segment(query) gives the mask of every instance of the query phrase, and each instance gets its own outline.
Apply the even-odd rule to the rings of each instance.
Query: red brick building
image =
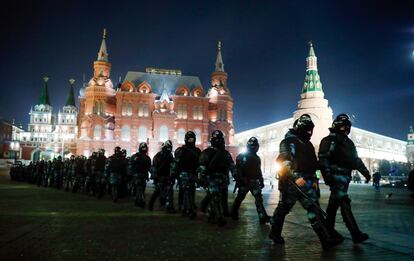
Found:
[[[218,129],[222,130],[226,137],[227,145],[233,144],[234,135],[233,116],[233,100],[227,84],[228,75],[224,70],[220,41],[218,45],[218,51],[215,68],[211,75],[211,84],[208,89],[204,89],[198,77],[182,75],[181,71],[151,68],[147,68],[145,72],[128,71],[122,83],[115,88],[110,78],[111,66],[108,57],[106,45],[106,36],[105,31],[97,58],[93,67],[94,71],[93,76],[86,87],[81,89],[79,99],[78,134],[76,153],[88,156],[94,151],[104,148],[110,155],[116,145],[126,149],[129,155],[135,153],[140,142],[148,142],[151,157],[159,150],[162,142],[168,139],[172,140],[175,148],[184,142],[184,134],[190,130],[196,132],[198,145],[202,150],[208,146],[209,136],[213,130]],[[230,150],[236,152],[234,148],[230,146]]]

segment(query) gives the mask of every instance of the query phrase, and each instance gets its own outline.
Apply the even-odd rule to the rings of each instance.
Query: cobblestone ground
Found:
[[[337,219],[338,230],[347,237],[343,244],[330,251],[322,251],[318,240],[307,221],[305,212],[298,203],[287,218],[283,234],[286,241],[285,245],[273,245],[268,238],[269,225],[259,225],[253,198],[249,195],[243,204],[240,213],[241,218],[238,222],[230,221],[224,229],[206,223],[206,215],[200,213],[195,220],[189,220],[177,214],[169,215],[159,208],[152,212],[134,207],[131,201],[123,200],[115,204],[108,197],[100,200],[81,194],[74,194],[47,188],[39,188],[33,185],[9,181],[7,171],[0,169],[0,260],[211,260],[215,259],[220,260],[414,260],[414,201],[408,197],[409,192],[403,189],[383,189],[379,194],[369,185],[352,185],[350,189],[353,209],[362,230],[370,234],[370,240],[360,245],[353,245],[339,215]],[[277,190],[266,189],[265,200],[268,213],[272,213],[277,203],[279,194]],[[322,207],[326,207],[328,190],[322,185]],[[386,197],[388,193],[393,193],[391,197]],[[199,192],[198,200],[203,195]],[[230,195],[230,202],[235,195]],[[148,198],[151,189],[146,193]]]

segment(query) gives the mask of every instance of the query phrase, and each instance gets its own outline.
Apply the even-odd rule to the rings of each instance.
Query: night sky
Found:
[[[410,125],[414,125],[414,1],[209,1],[133,1],[129,3],[122,1],[14,1],[2,2],[0,13],[0,75],[1,79],[0,116],[10,120],[14,118],[27,129],[30,107],[38,102],[43,75],[49,76],[50,99],[56,111],[65,103],[69,89],[68,78],[76,78],[76,96],[81,85],[83,73],[88,81],[93,73],[92,65],[97,56],[104,27],[108,32],[107,43],[110,61],[113,67],[111,77],[114,84],[130,70],[144,71],[146,67],[181,69],[184,75],[198,75],[205,89],[209,87],[210,75],[214,68],[217,40],[222,40],[225,69],[229,75],[228,84],[235,102],[234,119],[237,132],[291,117],[297,105],[305,75],[305,61],[308,51],[308,41],[312,39],[318,59],[318,66],[325,95],[336,114],[344,112],[356,115],[355,126],[389,136],[405,140]]]

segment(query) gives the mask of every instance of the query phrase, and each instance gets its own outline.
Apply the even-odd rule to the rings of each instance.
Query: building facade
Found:
[[[327,99],[325,99],[321,81],[318,71],[317,59],[311,42],[308,56],[306,59],[306,73],[297,110],[293,112],[293,117],[288,119],[238,133],[234,136],[237,145],[243,148],[250,137],[255,136],[259,138],[260,146],[259,154],[262,159],[262,167],[263,171],[268,177],[272,177],[276,172],[276,167],[275,160],[279,152],[279,145],[290,127],[292,128],[294,121],[303,114],[306,113],[310,115],[315,124],[314,132],[311,140],[317,152],[321,139],[329,134],[329,127],[331,127],[333,119],[333,112]],[[368,168],[372,171],[377,168],[379,161],[383,159],[391,161],[403,162],[407,162],[409,156],[413,161],[414,149],[414,133],[411,128],[408,138],[408,142],[388,137],[361,129],[353,126],[351,130],[350,137],[354,142],[357,148],[358,153]]]
[[[29,113],[30,117],[30,121],[28,125],[28,131],[17,131],[13,134],[20,143],[22,158],[28,160],[49,159],[60,155],[65,156],[76,153],[77,127],[77,118],[78,110],[75,103],[74,94],[74,79],[69,79],[70,85],[69,94],[65,106],[55,115],[50,101],[48,89],[48,77],[44,77],[44,82],[38,104],[31,108]]]
[[[152,156],[159,151],[161,144],[168,139],[172,141],[175,147],[184,143],[184,136],[187,131],[191,130],[195,132],[197,137],[197,144],[202,150],[208,146],[209,136],[213,130],[220,129],[226,135],[226,143],[229,145],[233,143],[234,136],[233,115],[233,100],[227,84],[228,75],[225,71],[219,41],[215,68],[211,76],[211,85],[206,91],[197,76],[187,76],[182,74],[180,70],[148,68],[143,72],[128,71],[122,83],[115,87],[110,77],[111,69],[106,42],[106,31],[104,34],[97,58],[93,65],[93,76],[86,87],[81,89],[79,97],[78,138],[76,145],[76,153],[88,156],[94,151],[103,148],[109,156],[116,146],[126,149],[128,156],[138,151],[139,142],[147,142],[149,146],[149,154]],[[230,146],[230,150],[236,152],[237,148]]]

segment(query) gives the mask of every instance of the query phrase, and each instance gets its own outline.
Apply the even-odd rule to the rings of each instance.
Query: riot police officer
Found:
[[[190,217],[192,219],[196,217],[195,196],[196,190],[197,174],[197,170],[199,167],[199,159],[201,152],[201,150],[195,146],[196,140],[196,134],[192,131],[188,131],[185,135],[185,145],[178,148],[175,152],[173,164],[171,166],[171,173],[172,179],[178,179],[179,189],[179,204],[183,215]]]
[[[172,200],[172,188],[173,184],[170,186],[170,166],[173,161],[173,157],[172,152],[173,147],[171,142],[172,141],[168,140],[163,143],[161,151],[160,151],[154,156],[151,171],[151,179],[154,181],[155,189],[149,201],[149,209],[152,210],[155,202],[158,197],[160,197],[160,202],[162,206],[166,205],[168,199]],[[172,211],[173,209],[173,205],[171,201],[167,205],[167,210]],[[171,195],[166,195],[170,193]]]
[[[371,177],[367,169],[362,161],[358,156],[354,143],[348,137],[352,124],[347,114],[340,114],[334,120],[328,136],[322,139],[319,150],[319,160],[322,174],[326,183],[330,188],[331,192],[327,209],[327,224],[329,229],[333,230],[335,225],[336,213],[339,207],[341,208],[341,214],[346,225],[351,234],[354,243],[359,243],[368,239],[368,235],[360,231],[355,219],[351,210],[350,199],[347,192],[351,177],[352,170],[356,168],[366,179],[368,183]]]
[[[114,150],[114,154],[107,159],[105,170],[107,177],[109,177],[109,181],[110,185],[112,198],[114,202],[118,201],[121,191],[121,184],[122,178],[124,174],[126,171],[126,166],[123,155],[122,154],[120,146],[116,146]]]
[[[255,199],[256,209],[259,215],[260,223],[267,223],[270,219],[265,210],[263,203],[263,199],[261,191],[264,187],[264,182],[261,170],[261,162],[260,158],[257,154],[259,147],[258,141],[256,137],[252,137],[247,141],[246,151],[238,155],[236,159],[236,170],[234,178],[238,189],[238,193],[233,204],[231,215],[234,220],[238,220],[239,214],[239,209],[242,202],[249,191],[251,192]]]
[[[63,165],[62,158],[60,155],[53,163],[54,184],[55,188],[59,189],[62,187],[63,183]]]
[[[129,164],[129,171],[132,176],[133,194],[135,197],[134,201],[136,206],[140,206],[141,208],[145,208],[145,193],[146,183],[149,179],[149,173],[151,166],[151,158],[147,155],[148,151],[148,147],[146,143],[142,142],[139,146],[138,152],[133,155],[130,159]]]
[[[105,150],[101,148],[98,152],[97,156],[92,160],[92,171],[94,172],[95,182],[94,187],[94,191],[95,195],[99,198],[102,198],[105,192],[105,188],[107,187],[107,182],[105,176],[105,161],[106,163]]]
[[[318,181],[316,175],[316,171],[318,168],[318,163],[314,148],[310,140],[313,133],[314,124],[308,114],[303,114],[295,122],[293,128],[289,130],[280,144],[279,156],[276,161],[283,167],[279,174],[279,183],[280,197],[278,205],[273,215],[271,231],[269,235],[273,242],[279,244],[284,244],[284,239],[281,234],[285,217],[294,205],[297,199],[307,211],[307,217],[313,229],[318,236],[324,249],[328,249],[342,241],[336,240],[328,231],[326,227],[325,220],[319,206],[318,199]]]
[[[208,202],[209,208],[209,222],[216,223],[221,227],[227,223],[225,218],[228,214],[228,202],[227,204],[228,197],[229,171],[234,172],[235,170],[235,165],[229,152],[225,148],[225,142],[224,135],[220,130],[216,130],[212,133],[210,141],[211,145],[201,153],[199,162],[200,162],[199,172],[200,178],[207,187],[207,195],[204,200]]]

